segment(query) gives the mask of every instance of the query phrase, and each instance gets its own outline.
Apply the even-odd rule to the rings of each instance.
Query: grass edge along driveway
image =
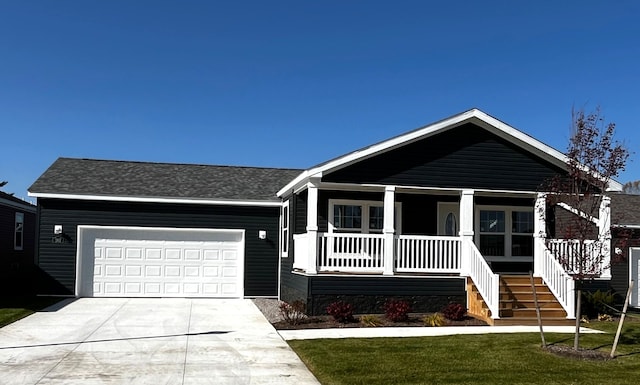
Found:
[[[583,361],[554,355],[541,349],[539,333],[511,334],[462,335],[434,337],[352,339],[302,340],[287,341],[323,385],[358,384],[519,384],[637,384],[640,376],[640,321],[628,321],[625,325],[617,351],[617,358],[609,361]],[[597,322],[585,326],[605,330],[607,334],[581,335],[581,347],[610,352],[617,323],[609,322]],[[573,345],[573,334],[545,334],[548,343]]]
[[[0,297],[0,328],[16,321],[54,304],[65,298],[53,297],[44,297],[30,296],[28,297]]]

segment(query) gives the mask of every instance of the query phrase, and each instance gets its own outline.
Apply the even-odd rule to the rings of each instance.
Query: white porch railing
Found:
[[[499,275],[493,272],[476,246],[469,238],[464,241],[463,252],[465,253],[466,267],[469,275],[491,312],[491,318],[495,319],[499,319]]]
[[[319,235],[318,271],[369,272],[382,272],[384,268],[384,236],[380,234],[355,234],[333,233],[323,233]]]
[[[545,283],[558,300],[568,314],[567,318],[575,319],[575,283],[573,277],[567,271],[554,254],[547,246],[544,239],[539,238],[535,238],[536,245],[535,246],[538,251],[536,254],[536,260],[534,264],[534,274],[541,277]]]
[[[603,250],[599,250],[600,243],[593,240],[585,240],[581,243],[579,240],[555,239],[546,239],[546,246],[555,258],[569,274],[583,274],[593,276],[600,276],[603,271]]]
[[[457,237],[435,236],[418,236],[400,235],[395,237],[395,248],[396,262],[395,271],[402,272],[422,272],[445,273],[459,273],[461,264],[461,239]]]

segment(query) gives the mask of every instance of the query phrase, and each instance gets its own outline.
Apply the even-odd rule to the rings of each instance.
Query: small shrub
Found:
[[[598,317],[598,321],[611,322],[613,321],[613,317],[611,315],[607,314],[599,314]]]
[[[306,309],[305,303],[300,300],[296,300],[291,303],[281,302],[279,306],[280,313],[285,321],[286,322],[291,325],[297,325],[301,323],[306,317],[305,313]]]
[[[436,327],[442,326],[446,324],[446,321],[442,314],[438,313],[434,313],[429,315],[424,316],[422,320],[425,326]]]
[[[342,323],[346,323],[354,321],[353,314],[353,306],[349,303],[342,301],[337,301],[332,303],[328,306],[326,310],[328,315],[332,316],[335,321]]]
[[[368,327],[377,327],[383,325],[383,321],[378,316],[374,315],[364,315],[360,317],[360,323]]]
[[[412,310],[408,302],[403,300],[390,299],[385,302],[384,307],[385,314],[386,318],[394,322],[408,321],[408,313]]]
[[[616,300],[615,299],[614,294],[608,291],[602,291],[598,290],[594,292],[583,292],[583,314],[590,318],[594,318],[598,316],[598,314],[607,314],[611,315],[616,311],[612,308]]]
[[[459,303],[451,303],[444,307],[441,312],[446,319],[454,321],[459,321],[464,319],[466,312],[466,307]]]

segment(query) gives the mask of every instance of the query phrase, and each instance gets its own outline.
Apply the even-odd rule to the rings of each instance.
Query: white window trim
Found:
[[[289,200],[283,202],[281,207],[280,224],[280,250],[282,258],[287,258],[289,255],[289,251],[290,245],[289,245],[291,222],[291,217]]]
[[[24,248],[24,213],[20,212],[15,212],[14,235],[14,250],[18,251],[22,251]],[[21,241],[19,247],[16,241],[19,233]],[[22,225],[18,231],[18,224]]]
[[[525,233],[512,233],[512,212],[522,212],[529,211],[535,213],[533,207],[519,206],[484,205],[476,205],[475,212],[475,217],[476,219],[474,224],[475,234],[475,242],[479,250],[480,247],[480,238],[481,234],[480,229],[480,211],[505,211],[505,229],[504,233],[495,233],[495,235],[504,234],[505,238],[505,253],[508,255],[500,256],[484,256],[485,259],[492,261],[526,261],[533,260],[533,256],[512,256],[512,235],[525,235]],[[481,235],[489,235],[490,233],[485,232]]]
[[[384,201],[356,200],[334,199],[329,199],[328,212],[327,218],[328,224],[328,232],[331,233],[337,232],[338,233],[350,233],[348,232],[367,234],[372,233],[369,228],[369,207],[384,207]],[[333,214],[335,205],[341,205],[362,206],[362,213],[361,224],[364,226],[359,229],[353,229],[337,230],[333,223],[334,219]],[[394,228],[396,234],[401,234],[401,225],[402,221],[401,214],[401,202],[395,202],[394,206],[395,214],[395,219]],[[373,234],[382,234],[383,228],[378,231],[373,232]]]

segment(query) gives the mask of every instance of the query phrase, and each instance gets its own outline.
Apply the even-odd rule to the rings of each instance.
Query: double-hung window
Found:
[[[281,240],[281,251],[282,257],[288,257],[289,239],[289,201],[285,201],[282,206],[281,213],[281,232],[280,236]]]
[[[532,209],[513,207],[480,207],[477,212],[477,218],[478,244],[480,252],[487,257],[533,257],[533,232],[534,214]]]
[[[24,232],[24,214],[16,211],[15,216],[15,220],[14,243],[14,250],[23,250]]]
[[[340,232],[361,233],[365,234],[372,233],[376,233],[381,234],[384,226],[384,209],[383,202],[369,201],[341,200],[330,200],[329,205],[329,232]],[[400,225],[399,221],[400,203],[396,203],[394,210],[395,216],[395,228],[397,234]]]

